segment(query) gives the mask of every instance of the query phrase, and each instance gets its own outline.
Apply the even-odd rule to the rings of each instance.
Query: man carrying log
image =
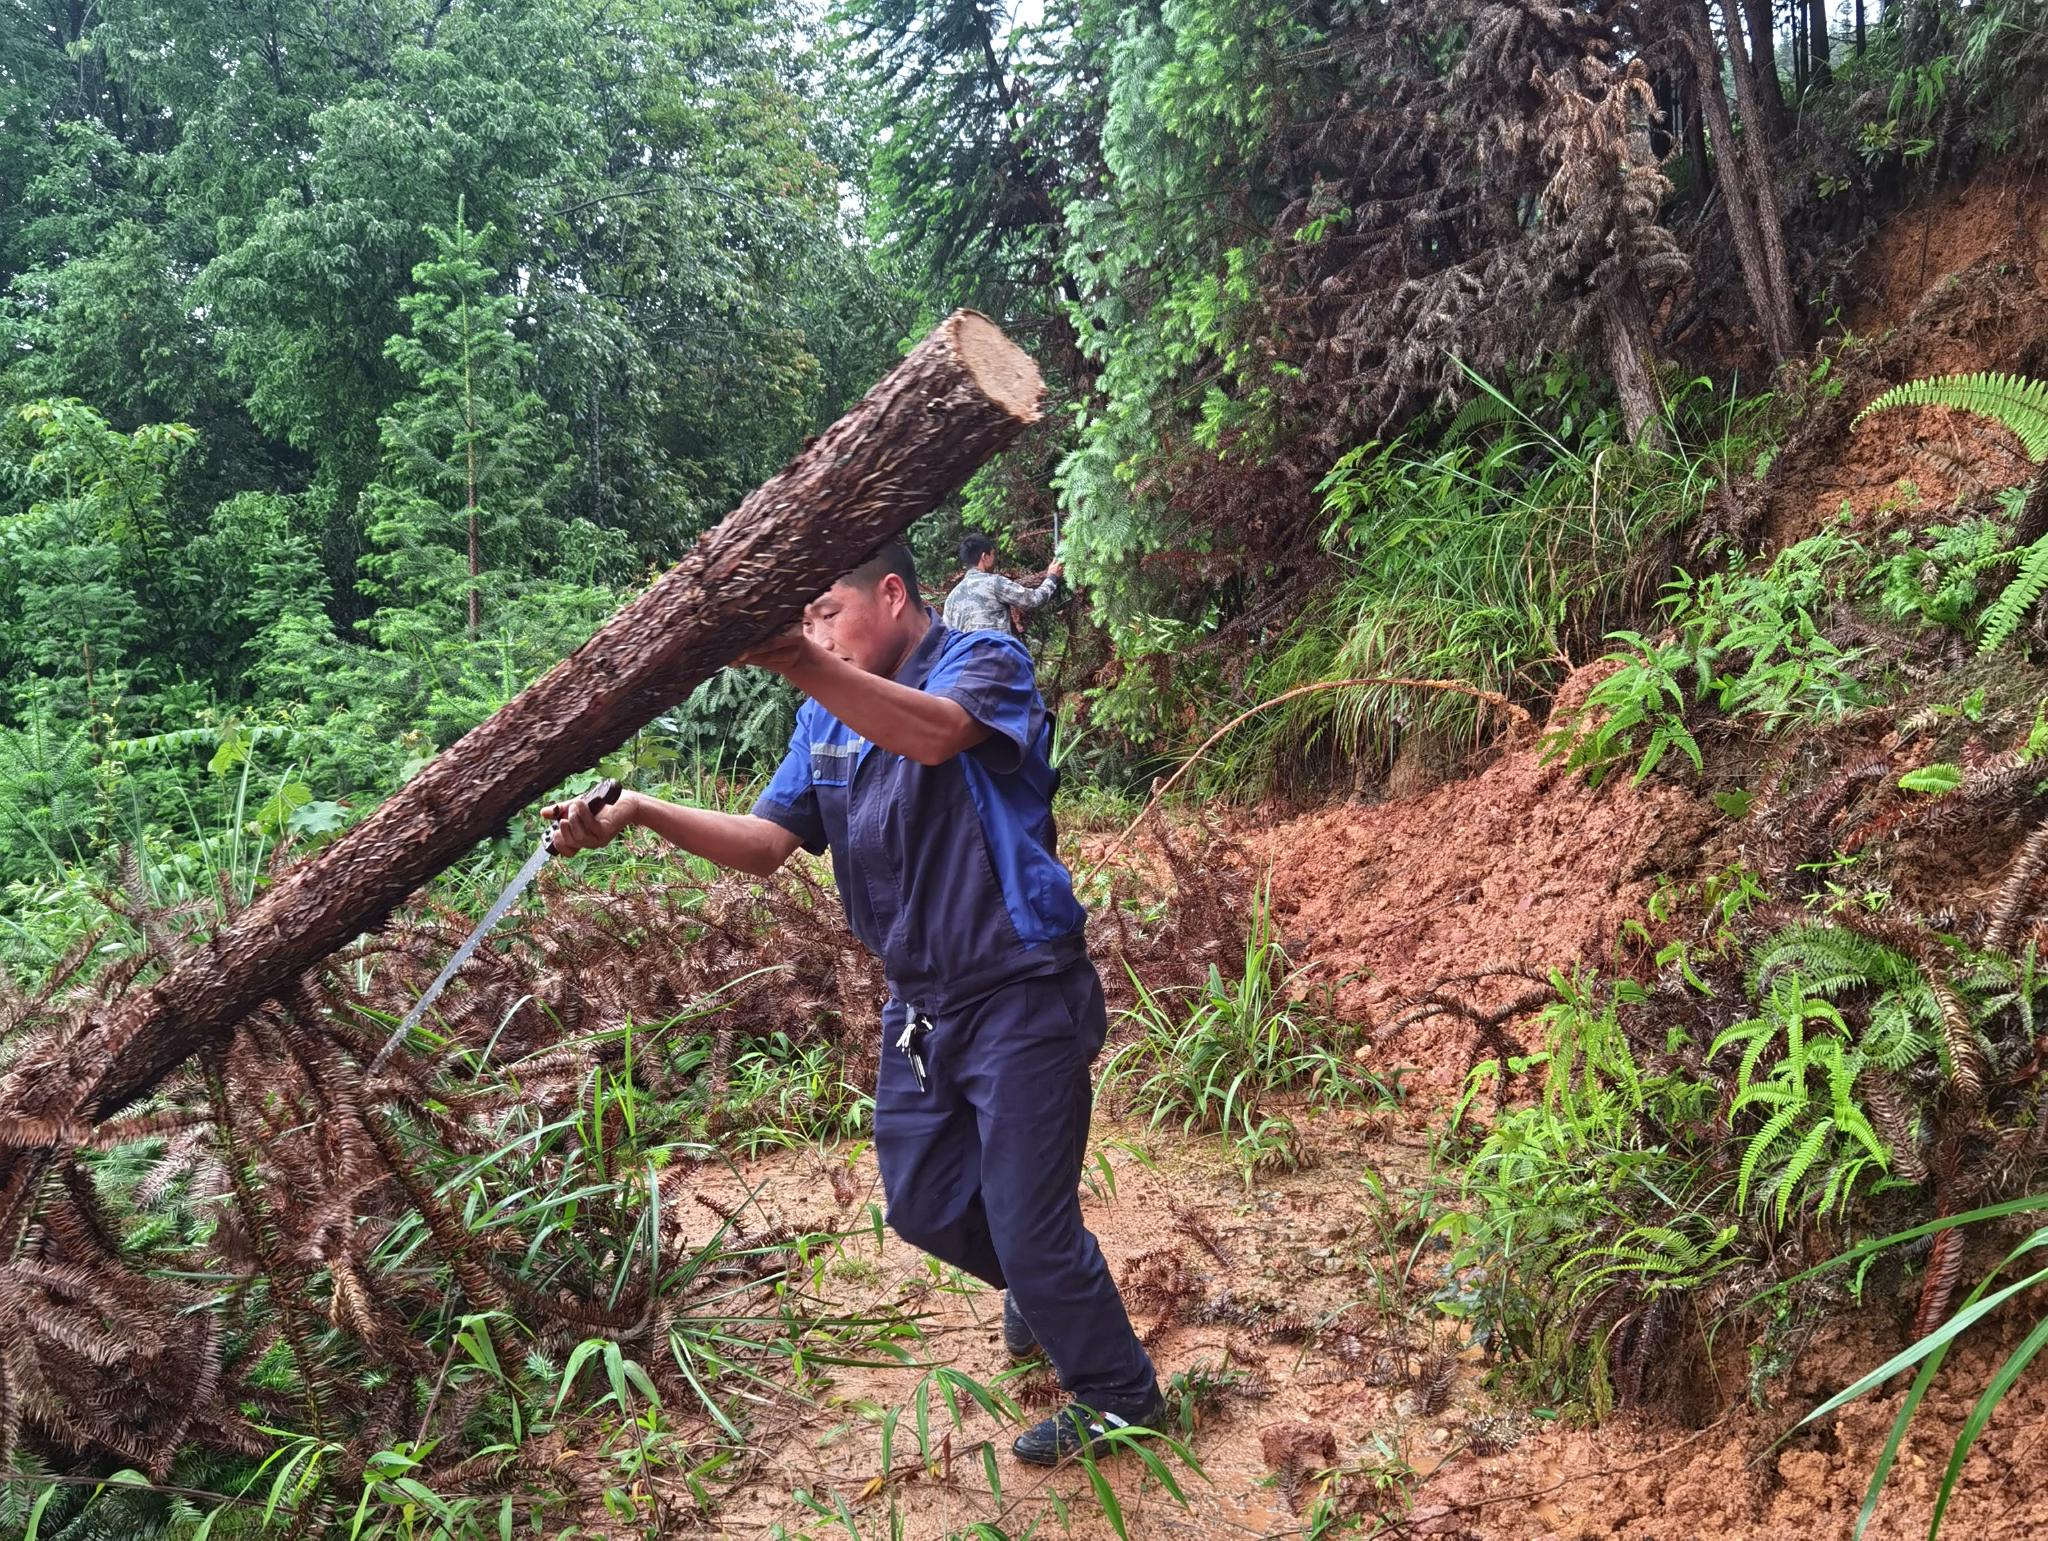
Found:
[[[1083,1225],[1077,1195],[1092,1106],[1090,1066],[1107,1036],[1103,991],[1084,944],[1085,915],[1055,850],[1048,726],[1026,648],[1005,630],[956,631],[922,605],[909,550],[891,542],[808,606],[804,621],[740,658],[780,674],[805,694],[786,759],[748,816],[678,806],[629,792],[599,813],[580,800],[549,807],[561,853],[602,846],[635,824],[711,861],[765,878],[798,848],[830,853],[850,928],[883,961],[890,987],[875,1105],[875,1142],[893,1230],[914,1245],[1004,1291],[1002,1339],[1013,1356],[1044,1349],[1075,1405],[1025,1431],[1012,1447],[1022,1461],[1049,1466],[1095,1444],[1110,1428],[1162,1426],[1165,1402],[1096,1241]]]

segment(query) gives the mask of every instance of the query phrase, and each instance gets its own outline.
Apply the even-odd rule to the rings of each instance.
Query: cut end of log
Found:
[[[1031,357],[1016,345],[986,316],[969,308],[956,311],[944,324],[953,353],[976,385],[989,399],[1024,424],[1038,421],[1043,388],[1040,372]]]

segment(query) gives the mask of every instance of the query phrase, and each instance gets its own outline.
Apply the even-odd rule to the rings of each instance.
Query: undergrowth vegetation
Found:
[[[1671,539],[1697,519],[1717,489],[1752,470],[1770,442],[1771,397],[1719,397],[1703,379],[1668,397],[1661,439],[1632,441],[1618,415],[1562,369],[1508,390],[1475,378],[1476,396],[1440,433],[1361,445],[1339,458],[1319,488],[1337,578],[1303,609],[1271,656],[1252,668],[1246,683],[1258,700],[1316,681],[1376,676],[1460,680],[1512,698],[1530,698],[1556,683],[1562,661],[1644,606],[1671,560]],[[1361,780],[1383,770],[1400,746],[1450,762],[1476,745],[1487,722],[1471,698],[1377,686],[1304,698],[1241,735],[1214,768],[1218,785],[1250,792],[1342,762]]]
[[[1621,632],[1600,682],[1547,736],[1545,754],[1595,781],[1614,771],[1699,781],[1725,817],[1711,876],[1668,884],[1598,964],[1553,975],[1537,1051],[1479,1065],[1441,1150],[1459,1165],[1459,1206],[1438,1222],[1466,1282],[1462,1306],[1528,1394],[1599,1416],[1618,1404],[1716,1405],[1719,1344],[1748,1346],[1751,1396],[1762,1401],[1815,1325],[1851,1300],[1913,1280],[1915,1348],[1851,1387],[1830,1409],[1912,1366],[1923,1369],[1876,1470],[1858,1530],[1869,1521],[1905,1429],[1954,1335],[1984,1313],[1996,1272],[1962,1303],[1972,1222],[2024,1212],[2048,1151],[2048,1082],[2037,1047],[2048,991],[2041,958],[2048,753],[2048,678],[2038,665],[2037,593],[2023,592],[2041,515],[2039,481],[1994,495],[1988,511],[1954,523],[1839,522],[1771,557],[1677,578],[1667,589],[1659,632]],[[2033,1338],[1987,1386],[1959,1441],[1932,1523],[1938,1528],[1965,1451],[2032,1356]],[[1931,896],[1920,874],[1933,851],[1980,853],[1995,882]],[[1972,407],[2022,394],[1945,383],[1885,398]],[[1536,1101],[1482,1115],[1481,1094],[1510,1075],[1534,1078]]]
[[[1227,978],[1215,963],[1201,985],[1154,990],[1131,973],[1135,1002],[1125,1014],[1137,1033],[1108,1059],[1098,1074],[1098,1098],[1144,1113],[1154,1129],[1175,1121],[1183,1133],[1220,1134],[1247,1190],[1259,1172],[1296,1170],[1308,1160],[1298,1127],[1276,1100],[1290,1093],[1306,1107],[1395,1100],[1400,1079],[1386,1080],[1351,1061],[1352,1033],[1305,997],[1313,993],[1289,963],[1273,927],[1267,885],[1254,898],[1240,968]]]

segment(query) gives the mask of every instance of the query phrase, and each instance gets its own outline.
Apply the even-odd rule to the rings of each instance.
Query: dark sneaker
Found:
[[[1140,1408],[1120,1414],[1107,1411],[1096,1412],[1075,1403],[1026,1430],[1013,1444],[1013,1452],[1020,1461],[1048,1468],[1079,1456],[1084,1450],[1092,1451],[1105,1442],[1103,1436],[1112,1429],[1131,1428],[1163,1430],[1167,1422],[1167,1405],[1156,1384],[1149,1400]]]
[[[1026,1359],[1037,1353],[1039,1346],[1033,1331],[1006,1290],[1003,1299],[1002,1322],[1002,1338],[1005,1349],[1013,1359]]]

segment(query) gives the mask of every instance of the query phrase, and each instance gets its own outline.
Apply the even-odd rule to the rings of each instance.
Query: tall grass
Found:
[[[1701,380],[1674,394],[1664,413],[1669,449],[1630,443],[1613,412],[1542,399],[1532,387],[1505,391],[1474,375],[1480,396],[1429,444],[1410,437],[1361,445],[1340,458],[1319,486],[1327,521],[1323,541],[1341,569],[1246,684],[1246,696],[1264,700],[1300,684],[1362,676],[1457,679],[1516,698],[1539,694],[1611,627],[1649,601],[1667,573],[1666,537],[1695,519],[1713,490],[1754,458],[1769,399],[1713,395]],[[1385,765],[1403,738],[1422,738],[1452,754],[1474,746],[1485,722],[1473,700],[1385,686],[1311,696],[1246,732],[1216,763],[1212,779],[1233,790],[1259,790],[1363,756]]]

